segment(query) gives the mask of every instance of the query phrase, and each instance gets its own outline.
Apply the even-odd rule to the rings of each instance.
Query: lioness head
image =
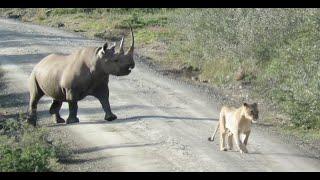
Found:
[[[259,117],[259,113],[257,103],[250,104],[246,103],[243,104],[244,112],[244,116],[248,119],[252,121],[250,122],[256,123]]]

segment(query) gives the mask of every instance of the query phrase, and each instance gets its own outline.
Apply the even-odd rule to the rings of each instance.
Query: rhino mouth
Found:
[[[134,67],[128,67],[126,68],[122,68],[118,74],[116,75],[119,76],[124,76],[130,74],[133,68]]]

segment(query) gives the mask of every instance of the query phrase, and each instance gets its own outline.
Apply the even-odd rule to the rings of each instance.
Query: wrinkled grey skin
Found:
[[[68,102],[69,108],[69,116],[66,121],[67,124],[80,122],[77,116],[78,107],[77,102],[89,95],[96,97],[100,102],[105,113],[105,120],[111,121],[116,119],[118,117],[112,113],[109,102],[109,89],[108,87],[109,75],[122,76],[128,75],[134,67],[135,65],[133,58],[134,44],[134,36],[131,28],[132,44],[129,50],[125,54],[123,48],[124,37],[122,38],[119,52],[115,52],[115,45],[110,47],[107,42],[101,47],[90,47],[79,50],[67,56],[53,54],[49,55],[40,61],[34,68],[30,76],[29,85],[30,97],[28,122],[36,127],[36,114],[38,102],[42,96],[46,95],[54,99],[49,111],[54,117],[57,123],[65,123],[65,120],[61,118],[59,112],[63,102]]]

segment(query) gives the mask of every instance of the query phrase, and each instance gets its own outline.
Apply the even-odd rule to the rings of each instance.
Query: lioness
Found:
[[[231,150],[233,144],[232,139],[233,137],[237,147],[241,153],[247,153],[248,151],[246,147],[251,130],[251,123],[256,123],[259,114],[258,110],[257,103],[249,104],[245,103],[240,107],[238,108],[223,106],[220,113],[219,123],[211,137],[208,138],[209,141],[214,141],[215,135],[220,125],[220,151],[224,151]],[[244,133],[245,137],[243,141],[240,140],[240,136]],[[227,149],[225,146],[225,139],[227,135]]]

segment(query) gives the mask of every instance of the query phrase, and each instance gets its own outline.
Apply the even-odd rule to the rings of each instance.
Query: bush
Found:
[[[1,121],[0,142],[0,172],[33,172],[52,171],[59,168],[58,163],[59,158],[63,157],[68,156],[68,152],[63,148],[66,148],[59,143],[55,145],[48,139],[48,133],[45,129],[41,128],[35,128],[23,122],[21,117],[17,119],[8,119],[2,122]]]

